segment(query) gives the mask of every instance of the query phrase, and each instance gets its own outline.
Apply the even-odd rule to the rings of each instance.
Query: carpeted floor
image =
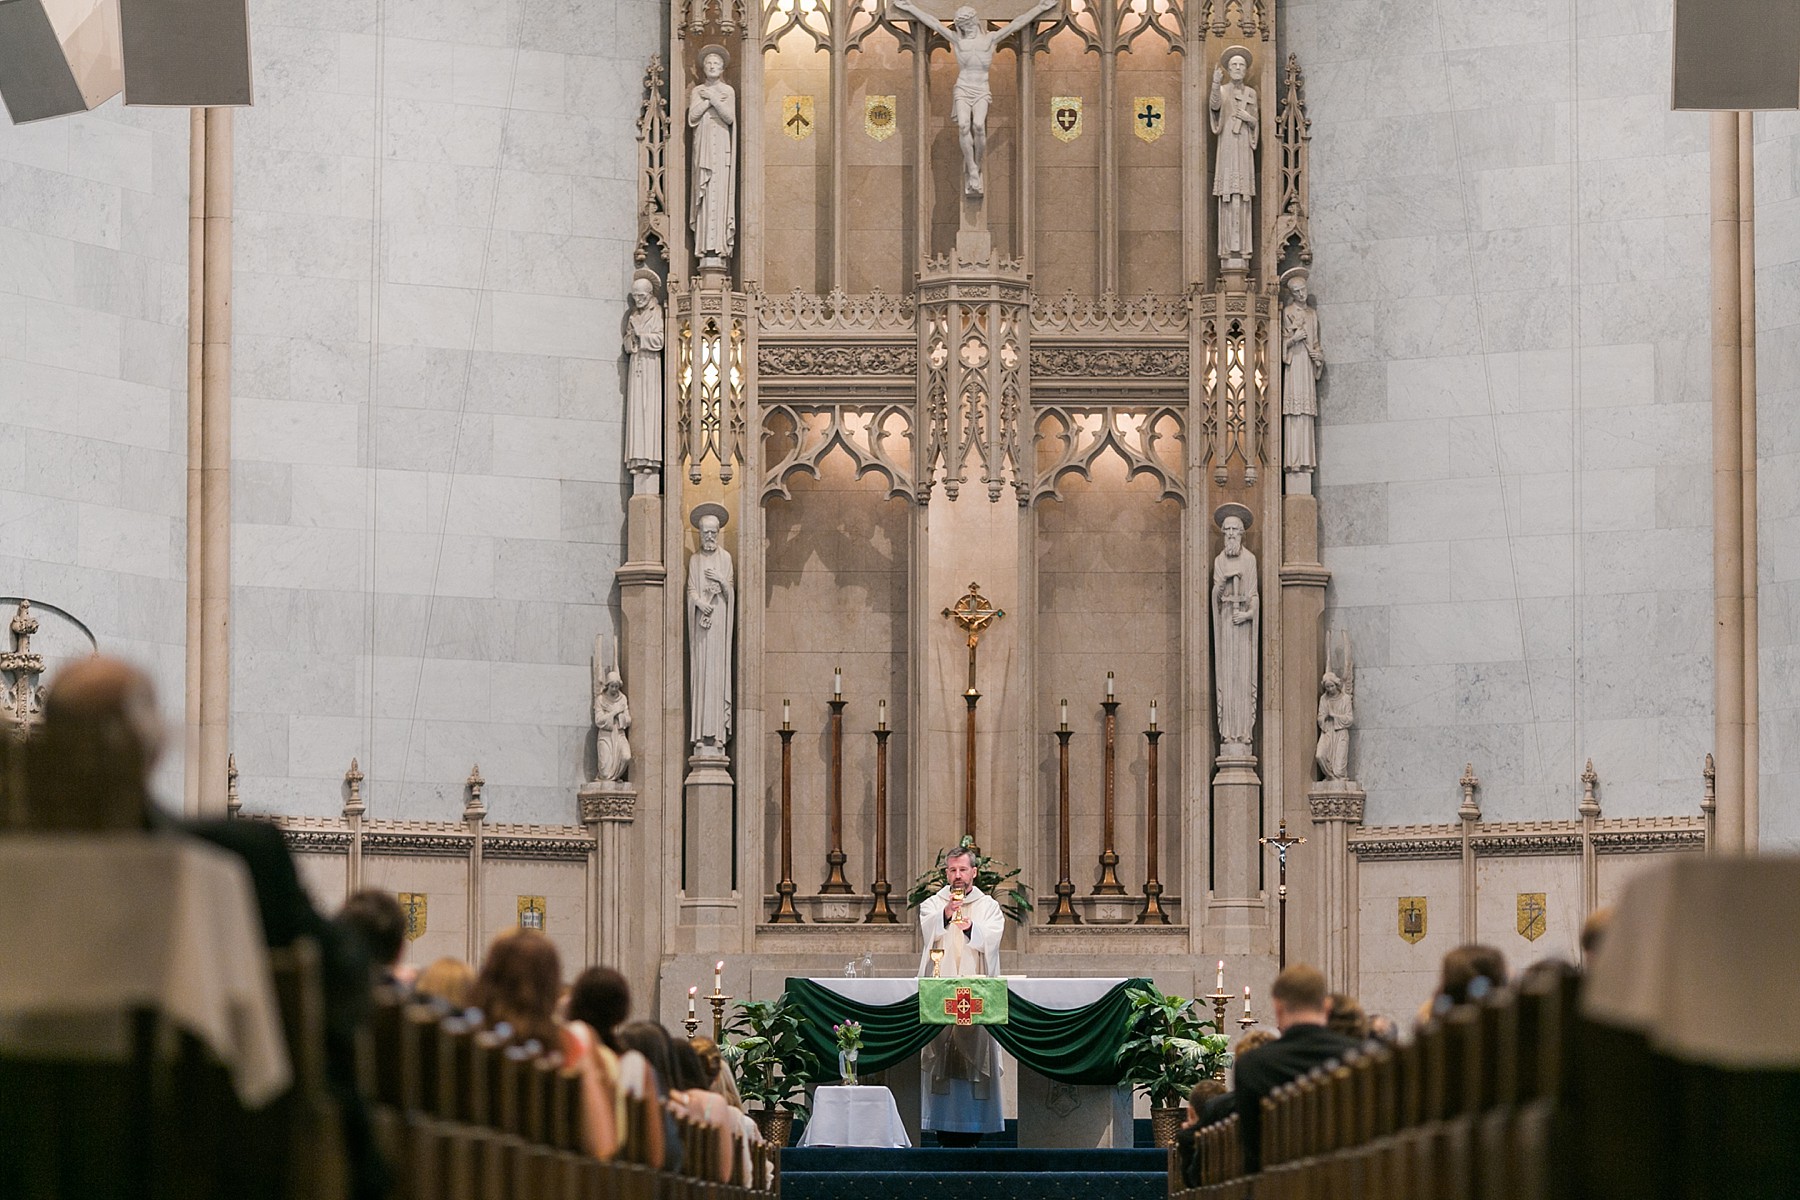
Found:
[[[788,1148],[782,1154],[782,1193],[785,1200],[913,1200],[936,1194],[956,1180],[979,1174],[972,1186],[982,1200],[1159,1200],[1167,1194],[1167,1153],[1157,1149],[1025,1149],[985,1146],[971,1149]]]

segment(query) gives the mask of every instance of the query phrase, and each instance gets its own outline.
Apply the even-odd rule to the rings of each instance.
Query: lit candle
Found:
[[[834,698],[841,698],[842,694],[842,677],[841,668],[836,668],[834,671],[833,692]]]
[[[1111,701],[1114,697],[1114,691],[1115,685],[1114,672],[1109,670],[1106,676],[1106,698]]]
[[[1218,960],[1217,969],[1217,973],[1216,992],[1223,992],[1223,960]]]
[[[887,729],[886,716],[886,701],[883,699],[878,702],[878,730],[884,731]]]
[[[1244,1014],[1248,1016],[1251,1012],[1250,988],[1246,986],[1244,990]]]
[[[696,1006],[697,986],[691,986],[688,990],[688,1003],[687,1014],[688,1018],[692,1019],[696,1017]]]
[[[784,699],[783,704],[783,730],[791,729],[791,705],[789,699]]]
[[[715,963],[715,986],[714,995],[722,995],[722,977],[723,961],[720,960]]]
[[[1149,728],[1154,731],[1157,727],[1157,714],[1158,706],[1156,700],[1152,700],[1149,707]]]
[[[1060,704],[1061,724],[1060,728],[1063,732],[1068,730],[1068,703],[1066,699],[1062,699]]]

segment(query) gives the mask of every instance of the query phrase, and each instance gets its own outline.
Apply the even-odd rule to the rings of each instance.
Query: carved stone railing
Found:
[[[782,402],[762,406],[765,473],[761,498],[792,499],[786,481],[798,472],[818,478],[822,461],[839,449],[848,457],[855,478],[873,473],[885,480],[887,498],[912,498],[913,420],[912,404],[896,403],[857,404],[847,403],[813,405]]]

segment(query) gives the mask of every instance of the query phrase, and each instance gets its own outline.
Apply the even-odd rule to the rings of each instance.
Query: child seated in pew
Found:
[[[628,1117],[621,1081],[621,1045],[618,1040],[618,1028],[630,1011],[630,988],[621,974],[608,968],[590,967],[577,977],[566,997],[566,1013],[570,1027],[585,1045],[582,1055],[570,1063],[581,1073],[582,1109],[584,1144],[588,1152],[606,1161],[618,1153]]]

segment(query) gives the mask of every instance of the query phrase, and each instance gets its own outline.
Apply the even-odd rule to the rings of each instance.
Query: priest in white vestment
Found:
[[[1003,1130],[1000,1047],[989,1033],[977,1026],[948,1026],[921,1053],[922,1129],[938,1131],[940,1144],[948,1146],[973,1146],[982,1133]],[[932,950],[941,946],[943,953],[937,974],[945,978],[1000,975],[999,949],[1005,917],[998,902],[975,886],[976,863],[974,851],[963,847],[949,853],[944,866],[948,883],[919,906],[919,921],[924,944],[919,967],[920,978],[933,974]]]

